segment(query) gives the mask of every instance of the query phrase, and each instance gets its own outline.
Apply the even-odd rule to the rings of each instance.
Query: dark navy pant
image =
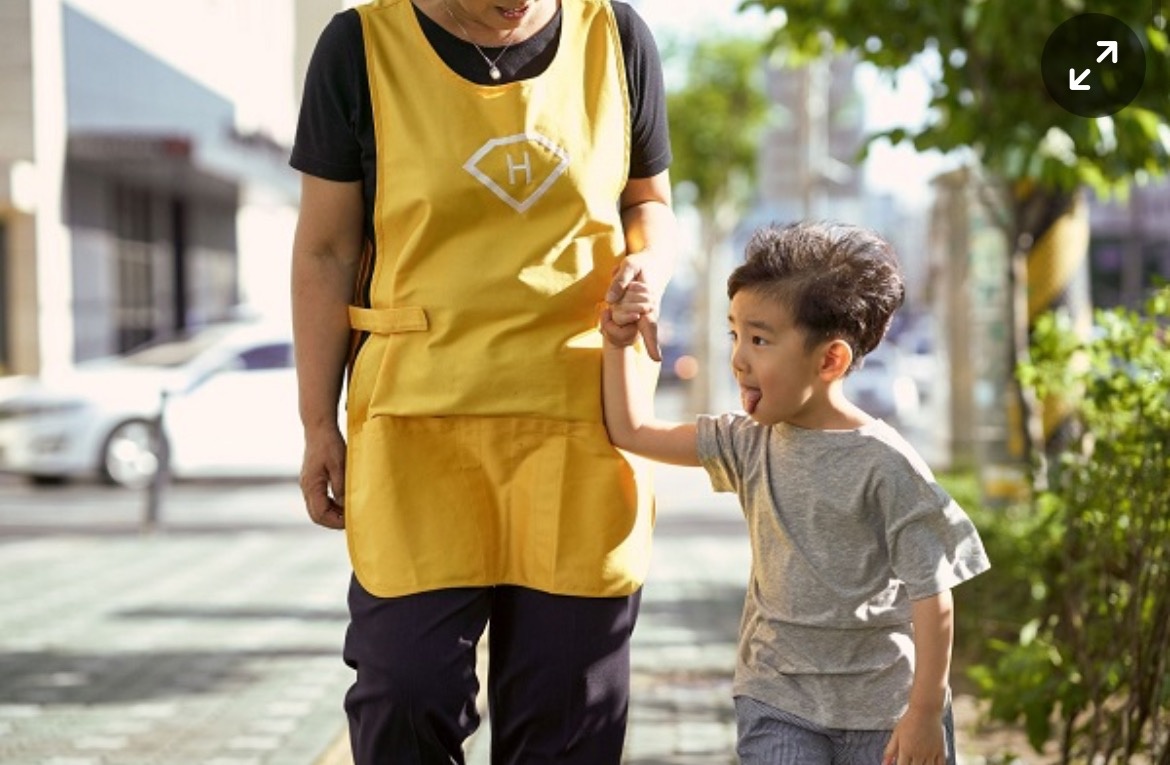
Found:
[[[350,621],[343,658],[358,674],[345,700],[355,765],[445,765],[464,763],[462,743],[478,727],[476,646],[489,621],[487,698],[491,731],[492,765],[619,765],[625,735],[629,693],[629,643],[639,607],[640,593],[620,598],[587,598],[552,595],[520,587],[459,588],[381,599],[366,592],[354,578],[349,593]]]

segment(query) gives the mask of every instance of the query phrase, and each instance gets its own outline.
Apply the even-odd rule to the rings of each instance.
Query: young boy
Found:
[[[951,588],[990,567],[980,539],[964,511],[940,488],[922,459],[889,425],[866,414],[846,398],[842,381],[880,343],[904,297],[904,285],[892,247],[871,231],[839,224],[800,223],[758,230],[747,246],[746,260],[729,278],[732,367],[740,388],[743,412],[699,417],[697,423],[670,423],[654,419],[652,394],[637,382],[632,351],[639,318],[652,307],[648,293],[634,283],[619,303],[603,310],[603,394],[607,429],[616,447],[659,461],[707,468],[714,490],[737,492],[749,526],[753,559],[742,621],[734,685],[739,755],[744,765],[787,763],[886,763],[932,765],[955,761],[948,680],[953,633]]]

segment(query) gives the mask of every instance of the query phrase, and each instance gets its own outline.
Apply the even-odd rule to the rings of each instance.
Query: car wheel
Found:
[[[131,420],[119,424],[105,440],[100,458],[101,476],[106,482],[128,488],[143,488],[150,484],[159,469],[165,454],[166,444],[153,423],[143,420]]]

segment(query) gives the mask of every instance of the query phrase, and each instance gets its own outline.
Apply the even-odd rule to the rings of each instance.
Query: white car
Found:
[[[291,335],[287,328],[253,324],[213,326],[181,339],[155,344],[125,356],[83,362],[64,375],[52,378],[22,377],[0,379],[0,472],[23,475],[40,484],[94,476],[113,484],[139,489],[150,484],[166,455],[168,472],[178,478],[241,476],[261,477],[296,476],[303,453],[303,436],[299,420]],[[160,411],[164,411],[161,430],[157,427]]]

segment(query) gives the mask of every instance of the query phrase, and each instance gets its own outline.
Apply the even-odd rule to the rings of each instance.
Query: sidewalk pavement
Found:
[[[273,504],[270,526],[256,522],[265,512],[253,507],[246,526],[232,525],[222,513],[207,523],[174,523],[148,535],[127,527],[65,526],[54,532],[47,518],[29,532],[12,525],[0,531],[0,760],[8,765],[314,765],[345,761],[341,699],[352,675],[339,658],[346,620],[344,600],[349,571],[342,535],[287,520],[299,510],[295,485],[262,494]],[[662,494],[653,571],[645,592],[633,653],[633,695],[627,761],[641,765],[733,762],[734,725],[729,694],[735,635],[749,555],[734,498],[711,495],[701,471],[659,467]],[[488,737],[480,733],[469,745],[469,763],[487,763]]]
[[[0,762],[10,765],[339,765],[348,761],[341,700],[352,674],[340,661],[348,567],[343,538],[299,520],[299,497],[293,485],[268,493],[274,523],[233,526],[226,520],[163,527],[150,535],[126,529],[111,533],[0,530]],[[659,466],[659,515],[653,562],[634,639],[632,703],[626,765],[718,765],[735,763],[733,711],[730,692],[736,637],[750,557],[744,525],[733,495],[713,495],[702,470]],[[487,765],[488,740],[481,732],[468,745],[469,765]]]

